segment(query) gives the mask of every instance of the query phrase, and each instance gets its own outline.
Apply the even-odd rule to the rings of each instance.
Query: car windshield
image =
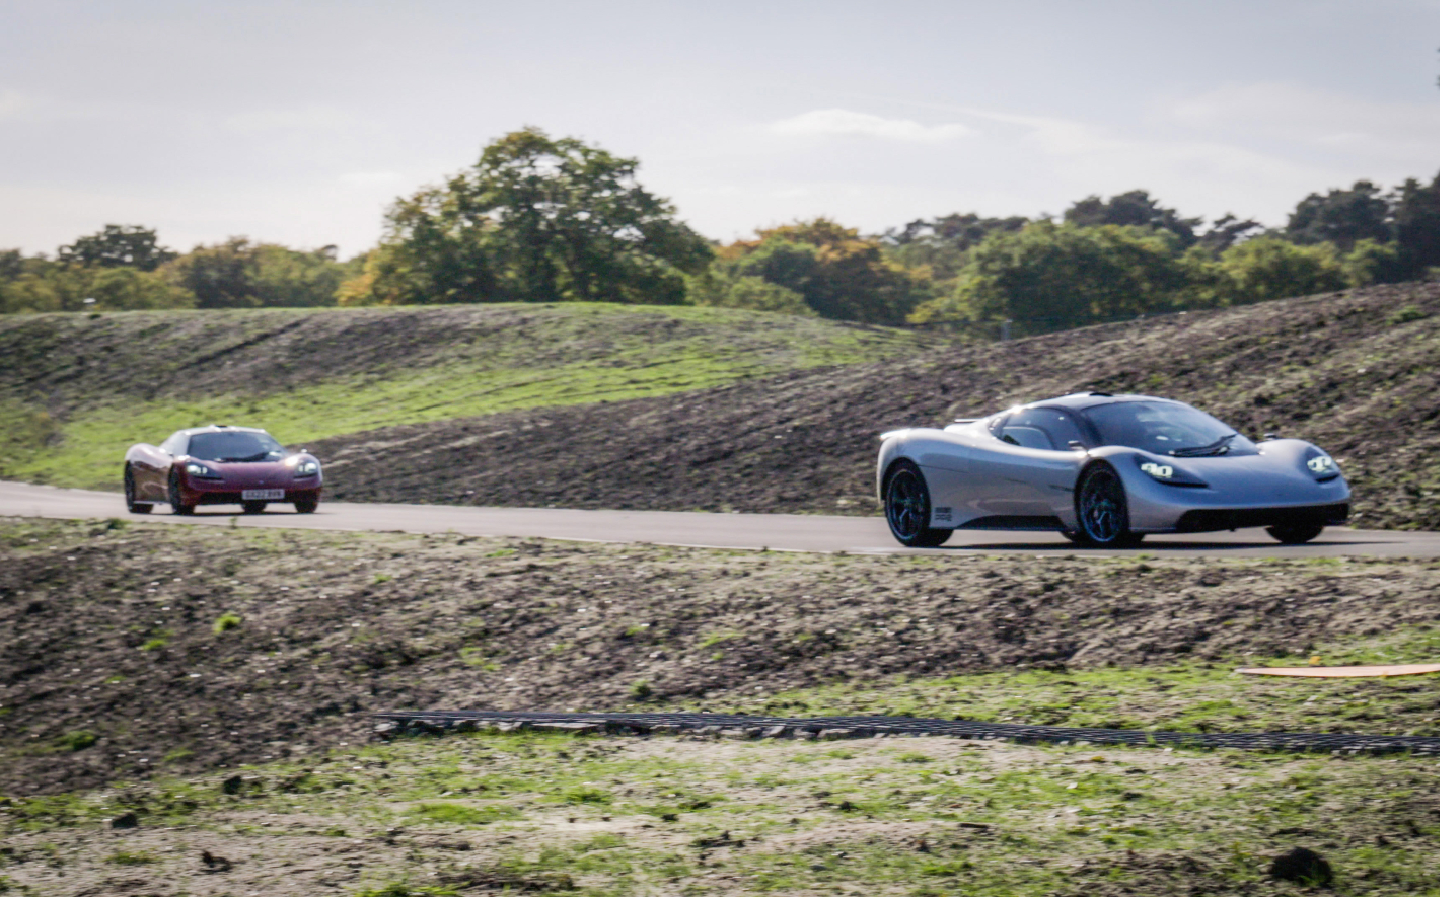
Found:
[[[1085,414],[1098,432],[1102,445],[1124,446],[1162,454],[1182,456],[1216,455],[1231,453],[1252,453],[1254,445],[1219,420],[1181,403],[1160,401],[1128,401],[1104,404],[1087,410]]]
[[[237,431],[204,433],[191,435],[187,454],[198,459],[223,462],[230,461],[260,461],[277,459],[285,454],[283,447],[269,434]]]

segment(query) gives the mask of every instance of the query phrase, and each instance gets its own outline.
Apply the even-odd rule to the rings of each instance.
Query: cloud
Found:
[[[223,124],[227,129],[241,133],[261,133],[282,130],[335,130],[345,128],[355,122],[355,117],[343,111],[331,108],[318,107],[303,109],[268,109],[230,115],[224,119]]]
[[[908,119],[891,119],[843,109],[814,110],[770,125],[771,130],[779,134],[819,137],[859,137],[918,143],[935,143],[951,140],[971,133],[971,129],[959,124],[951,123],[936,125],[926,125]]]
[[[1252,139],[1257,135],[1330,154],[1338,153],[1364,159],[1430,161],[1440,143],[1440,103],[1375,100],[1351,94],[1320,90],[1284,81],[1226,85],[1176,102],[1167,111],[1172,122],[1209,134],[1234,133]]]
[[[0,120],[8,118],[17,117],[32,107],[34,103],[31,99],[19,91],[12,89],[0,90]]]

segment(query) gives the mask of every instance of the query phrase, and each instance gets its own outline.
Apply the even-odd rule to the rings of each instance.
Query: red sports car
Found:
[[[126,452],[124,471],[125,498],[130,513],[148,514],[155,503],[169,503],[174,514],[189,515],[201,504],[240,504],[245,513],[262,513],[269,502],[291,502],[298,513],[313,513],[318,506],[322,485],[320,461],[303,450],[289,452],[265,430],[217,425],[179,430],[158,446],[137,443]]]

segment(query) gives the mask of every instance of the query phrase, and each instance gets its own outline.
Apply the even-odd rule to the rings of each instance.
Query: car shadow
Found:
[[[944,550],[1048,551],[1069,553],[1091,551],[1125,551],[1138,552],[1251,550],[1259,548],[1282,549],[1301,547],[1285,545],[1272,539],[1249,541],[1209,541],[1205,540],[1165,541],[1146,541],[1137,546],[1122,548],[1104,548],[1093,546],[1085,546],[1068,542],[1028,542],[1016,541],[952,544],[939,546]],[[1323,546],[1353,546],[1371,544],[1367,540],[1319,540],[1302,544],[1314,547]]]

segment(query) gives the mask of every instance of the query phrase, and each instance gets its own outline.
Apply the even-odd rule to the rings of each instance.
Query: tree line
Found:
[[[1166,207],[1144,191],[1081,199],[1056,219],[953,214],[867,235],[825,217],[757,231],[755,238],[722,244],[707,240],[679,220],[670,202],[647,191],[637,180],[638,160],[616,156],[597,146],[527,128],[490,143],[474,165],[391,205],[379,245],[343,263],[333,247],[298,249],[236,237],[182,254],[160,246],[154,229],[114,224],[59,248],[53,257],[0,249],[0,312],[131,309],[577,301],[726,306],[883,324],[942,322],[983,325],[1007,320],[1020,335],[1145,314],[1240,304],[1386,282],[1422,279],[1440,273],[1440,174],[1428,185],[1412,178],[1388,193],[1367,180],[1300,200],[1284,228],[1269,229],[1229,214],[1209,224]]]

